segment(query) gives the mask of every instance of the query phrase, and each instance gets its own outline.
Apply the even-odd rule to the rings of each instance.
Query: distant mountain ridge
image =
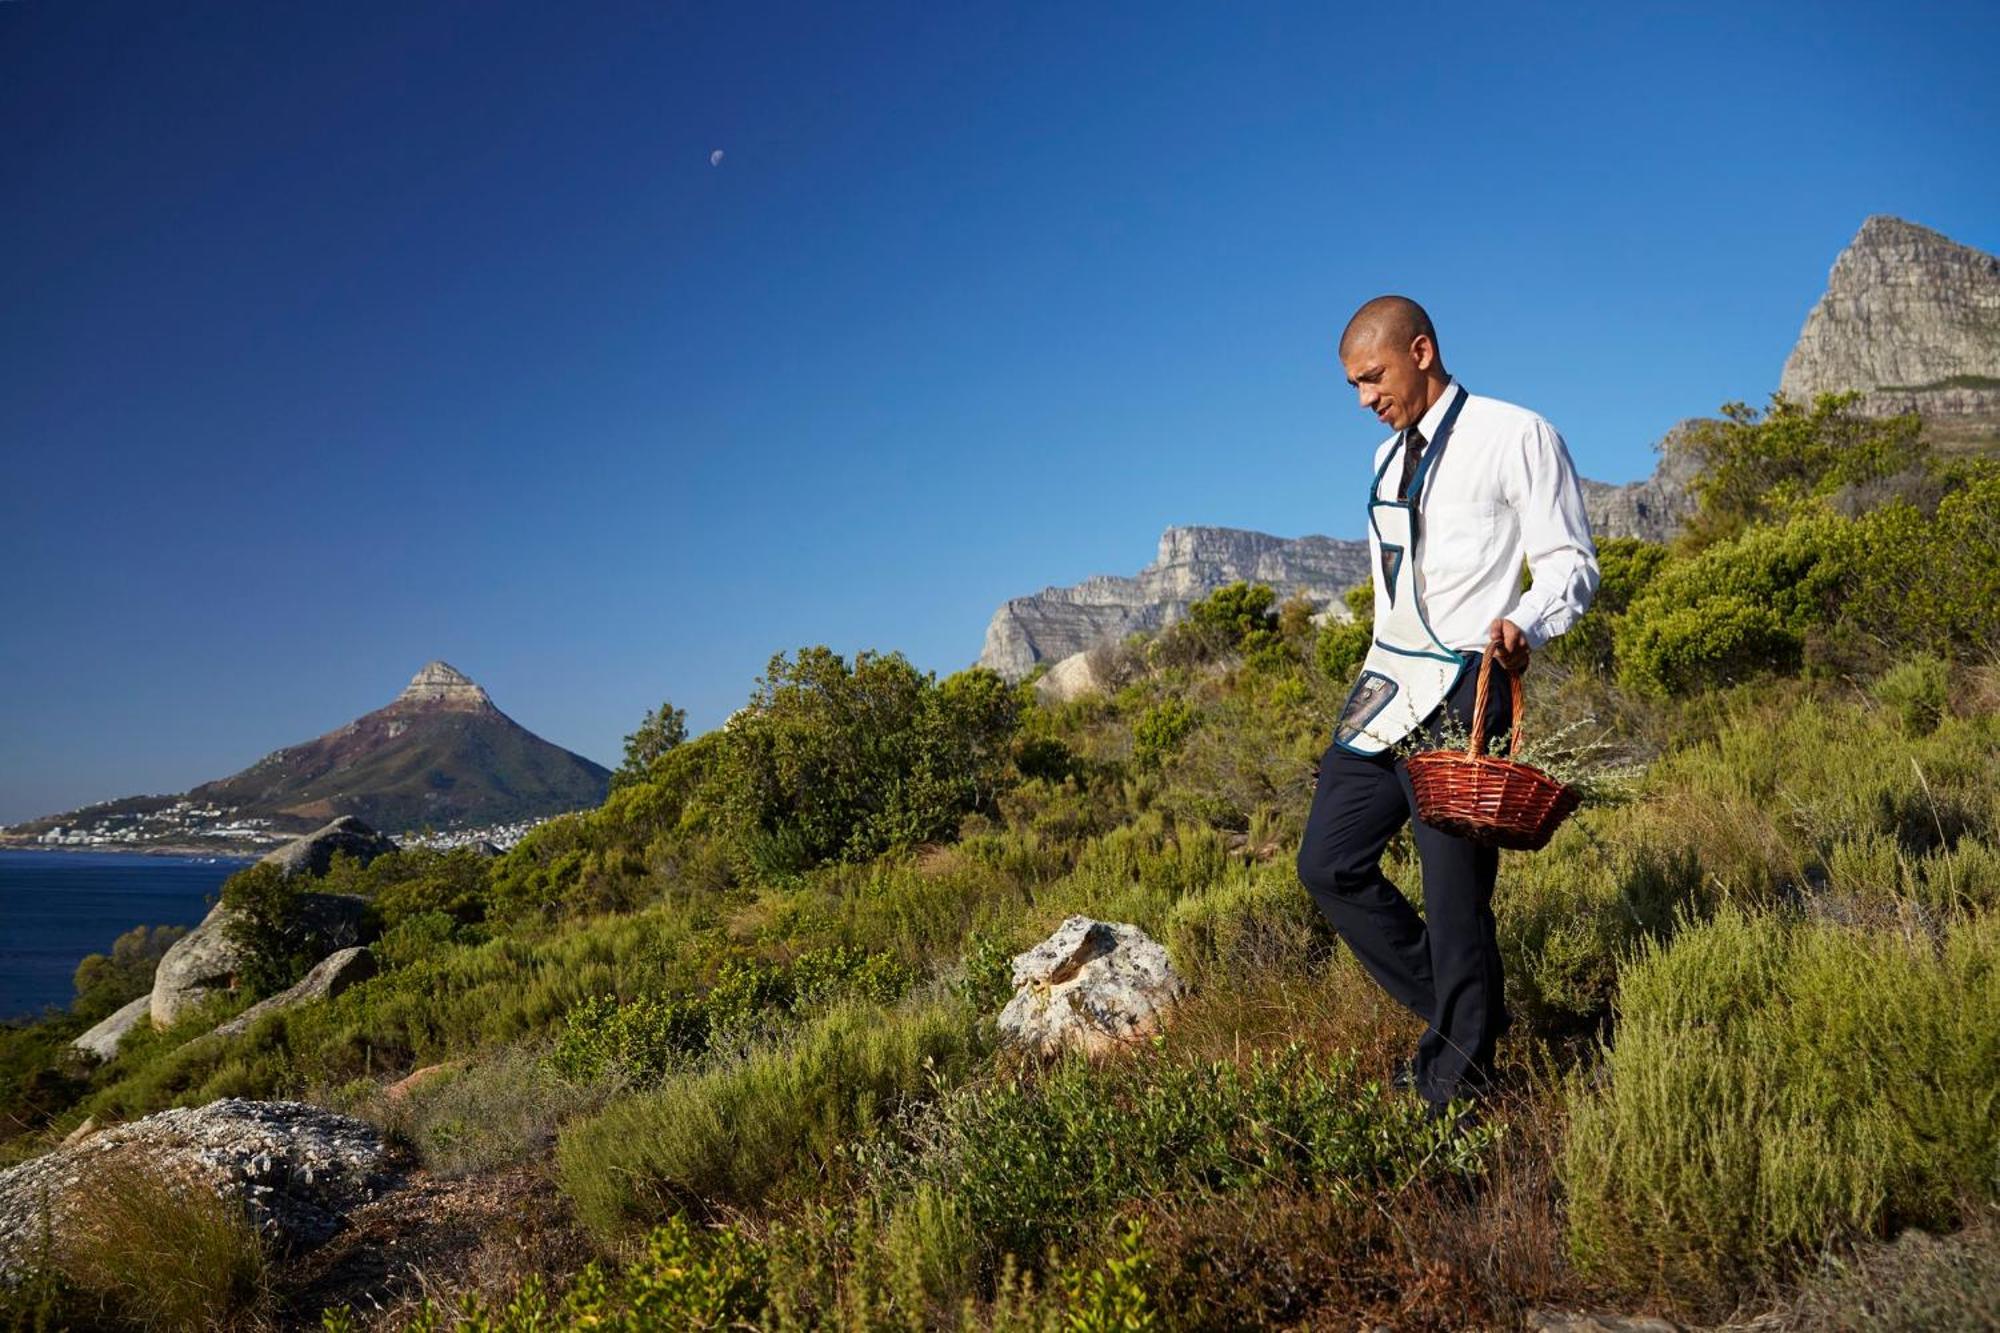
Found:
[[[1898,218],[1872,215],[1834,262],[1826,291],[1812,309],[1783,371],[1779,389],[1791,398],[1808,399],[1820,392],[1861,390],[1863,411],[1885,414],[1916,410],[1925,418],[1926,437],[1943,449],[1988,450],[2000,447],[2000,259]],[[1043,661],[1052,663],[1138,630],[1155,630],[1184,614],[1189,604],[1238,579],[1271,584],[1282,597],[1301,592],[1322,606],[1334,605],[1346,588],[1367,578],[1366,543],[1315,536],[1284,538],[1250,530],[1177,526],[1164,533],[1155,561],[1133,576],[1102,575],[1005,602],[990,620],[979,662],[1017,680]],[[1595,536],[1670,541],[1693,512],[1693,459],[1677,444],[1697,419],[1681,422],[1656,446],[1662,458],[1650,478],[1618,485],[1583,479],[1585,502]]]
[[[1160,538],[1155,560],[1133,576],[1095,575],[1072,587],[1054,587],[1003,603],[989,623],[979,663],[1013,680],[1026,675],[1038,661],[1056,661],[1104,641],[1115,641],[1134,631],[1154,631],[1182,616],[1192,603],[1237,580],[1270,585],[1281,599],[1301,594],[1322,605],[1337,602],[1344,591],[1367,577],[1367,542],[1313,535],[1287,539],[1247,530],[1207,526],[1169,527]]]
[[[85,838],[87,846],[101,840],[136,843],[217,841],[254,844],[308,831],[347,814],[387,831],[500,826],[600,805],[608,791],[609,770],[537,736],[499,710],[482,687],[444,661],[428,662],[391,703],[312,740],[274,751],[235,775],[199,785],[180,797],[133,798],[30,822],[9,831],[14,841],[39,840],[55,829],[135,830],[139,836]]]

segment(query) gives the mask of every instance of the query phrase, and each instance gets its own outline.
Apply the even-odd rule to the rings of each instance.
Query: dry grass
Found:
[[[271,1268],[256,1231],[238,1202],[221,1200],[201,1182],[165,1177],[124,1154],[96,1161],[82,1192],[56,1227],[49,1261],[71,1292],[77,1324],[167,1330],[258,1328],[263,1324],[271,1306]]]

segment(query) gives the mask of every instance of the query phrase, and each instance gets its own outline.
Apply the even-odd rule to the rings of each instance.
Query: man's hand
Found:
[[[1489,645],[1498,664],[1517,675],[1524,674],[1530,665],[1531,649],[1522,630],[1511,621],[1497,618],[1489,627]]]

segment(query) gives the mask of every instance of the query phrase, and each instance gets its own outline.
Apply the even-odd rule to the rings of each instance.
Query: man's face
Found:
[[[1407,346],[1398,346],[1394,340],[1377,336],[1350,347],[1341,356],[1348,383],[1356,388],[1361,406],[1374,413],[1383,424],[1400,431],[1418,422],[1426,409],[1426,373],[1435,362],[1436,351],[1429,337],[1419,334]]]

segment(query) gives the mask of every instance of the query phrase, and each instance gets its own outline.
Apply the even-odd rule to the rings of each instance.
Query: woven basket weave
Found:
[[[1466,750],[1435,750],[1416,753],[1407,760],[1419,817],[1430,826],[1481,844],[1514,850],[1537,851],[1548,843],[1558,826],[1579,806],[1580,793],[1530,765],[1485,754],[1485,709],[1493,658],[1490,646],[1480,664],[1470,740]],[[1511,754],[1520,751],[1524,693],[1519,674],[1510,674],[1513,698]]]

